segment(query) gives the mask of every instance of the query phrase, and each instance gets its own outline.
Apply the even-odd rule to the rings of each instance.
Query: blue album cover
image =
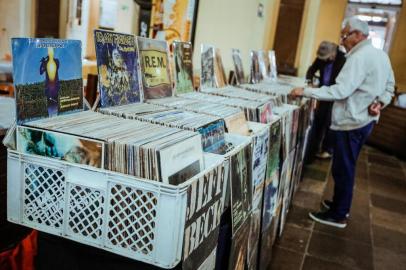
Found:
[[[17,112],[16,116],[18,125],[33,120],[50,117],[74,111],[83,110],[83,90],[82,73],[81,50],[81,42],[76,40],[17,38],[12,38],[13,72]]]
[[[99,91],[101,99],[101,107],[105,107],[123,105],[133,103],[137,103],[141,101],[140,90],[137,65],[138,61],[138,57],[135,45],[135,37],[132,35],[118,33],[109,31],[95,30],[94,33],[95,41],[99,83]]]
[[[213,122],[206,125],[202,127],[197,130],[202,136],[202,143],[203,151],[218,154],[222,154],[225,150],[226,146],[225,137],[225,125],[223,120],[219,120],[214,122]]]

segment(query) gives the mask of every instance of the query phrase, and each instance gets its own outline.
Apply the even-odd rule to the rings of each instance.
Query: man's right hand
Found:
[[[375,101],[373,103],[369,105],[368,110],[369,115],[374,116],[379,116],[380,114],[380,112],[383,106],[381,102]]]

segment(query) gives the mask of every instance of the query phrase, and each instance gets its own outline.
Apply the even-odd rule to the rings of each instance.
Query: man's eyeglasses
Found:
[[[352,31],[347,34],[345,34],[341,36],[341,40],[344,41],[348,38],[357,31]]]

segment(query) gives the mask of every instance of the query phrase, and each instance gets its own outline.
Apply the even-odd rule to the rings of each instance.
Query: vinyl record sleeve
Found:
[[[59,115],[83,110],[83,92],[82,71],[81,42],[77,40],[49,39],[44,38],[12,38],[11,42],[13,59],[13,75],[15,90],[17,123],[22,124],[28,121],[52,117]]]
[[[180,94],[194,91],[193,84],[193,68],[192,57],[193,55],[192,44],[188,42],[184,42],[174,41],[173,44],[174,69],[175,77],[175,90],[176,94]]]
[[[137,37],[136,39],[140,62],[143,91],[145,99],[153,99],[173,96],[173,89],[171,79],[170,67],[168,53],[168,46],[166,41],[156,40],[147,38]]]
[[[22,153],[38,155],[66,161],[79,164],[92,166],[98,168],[104,168],[104,144],[102,141],[94,140],[82,137],[45,130],[30,127],[18,126],[17,129],[17,150]]]
[[[208,88],[216,87],[214,62],[215,54],[215,50],[214,46],[209,45],[205,44],[201,44],[201,68],[200,87],[201,89]]]
[[[135,44],[135,37],[132,35],[100,30],[95,30],[94,35],[96,51],[100,99],[101,107],[117,106],[132,103],[137,103],[142,101],[140,87],[140,83],[138,75],[138,56]]]

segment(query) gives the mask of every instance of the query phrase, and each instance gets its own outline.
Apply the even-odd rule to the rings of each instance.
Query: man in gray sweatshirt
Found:
[[[379,117],[380,109],[389,104],[394,93],[394,75],[388,55],[381,50],[374,48],[368,38],[369,28],[367,23],[354,17],[344,20],[341,34],[341,44],[347,49],[346,62],[336,80],[336,84],[319,88],[296,88],[291,91],[292,96],[304,96],[326,101],[334,101],[331,126],[333,141],[333,156],[332,173],[335,183],[333,201],[323,200],[322,204],[328,211],[309,213],[310,218],[321,223],[341,228],[346,227],[348,214],[350,210],[352,200],[356,162],[361,149]]]

